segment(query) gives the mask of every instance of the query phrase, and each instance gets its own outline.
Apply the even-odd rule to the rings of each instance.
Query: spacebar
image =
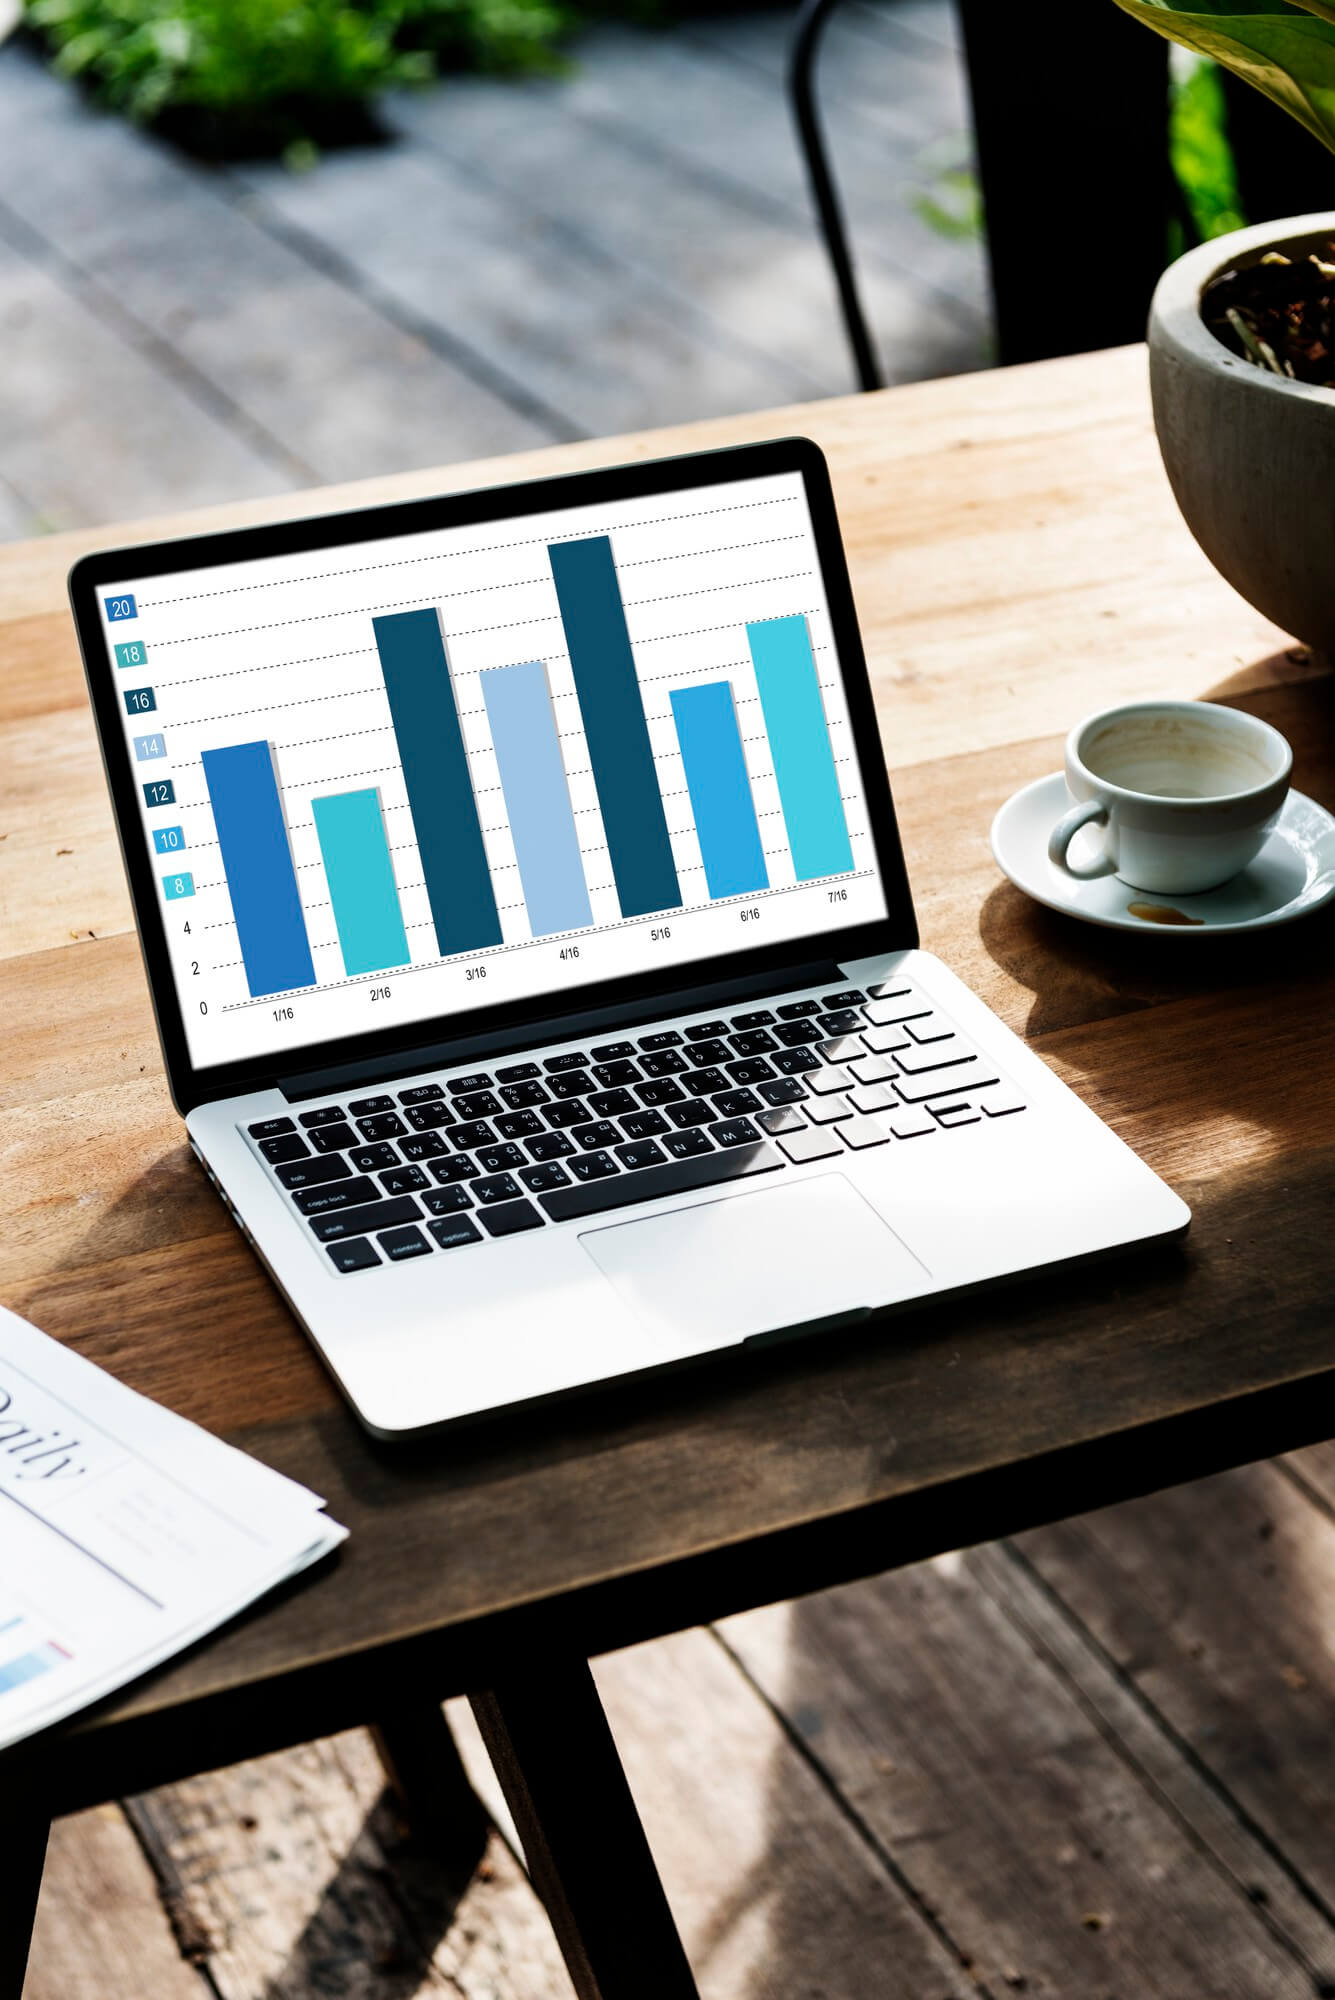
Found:
[[[707,1156],[695,1157],[662,1166],[633,1170],[592,1183],[560,1189],[539,1197],[540,1203],[553,1220],[573,1219],[600,1211],[637,1204],[776,1169],[785,1164],[776,1150],[763,1142],[717,1150]]]

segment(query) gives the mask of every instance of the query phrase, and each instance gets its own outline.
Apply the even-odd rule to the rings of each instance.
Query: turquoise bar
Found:
[[[313,798],[312,807],[346,973],[351,976],[399,967],[410,963],[410,954],[384,828],[378,792],[372,788]]]
[[[805,618],[801,614],[747,624],[747,632],[796,878],[803,881],[852,871],[854,863],[818,677]]]

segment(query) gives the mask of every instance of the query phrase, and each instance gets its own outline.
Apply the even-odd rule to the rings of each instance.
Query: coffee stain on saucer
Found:
[[[1143,902],[1132,902],[1127,905],[1128,913],[1146,922],[1167,926],[1199,926],[1204,924],[1205,919],[1190,915],[1172,907]]]

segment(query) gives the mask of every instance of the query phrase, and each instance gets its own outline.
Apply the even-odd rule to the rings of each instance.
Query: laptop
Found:
[[[98,554],[77,563],[71,595],[172,1095],[203,1169],[366,1427],[391,1438],[796,1333],[812,1337],[872,1313],[1182,1231],[1188,1208],[935,957],[921,950],[825,460],[809,440],[788,440]]]

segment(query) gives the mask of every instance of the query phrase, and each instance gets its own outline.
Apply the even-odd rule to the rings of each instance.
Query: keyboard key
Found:
[[[813,1016],[819,1012],[818,1002],[810,999],[795,1002],[786,1003],[777,1007],[777,1013],[780,1020],[786,1022],[798,1021]]]
[[[709,1128],[709,1134],[717,1146],[728,1148],[760,1141],[761,1133],[749,1118],[741,1117],[717,1122]]]
[[[797,1074],[820,1069],[821,1059],[812,1048],[801,1048],[781,1052],[772,1057],[774,1067],[784,1074]]]
[[[500,1094],[506,1104],[515,1109],[527,1108],[549,1101],[549,1094],[544,1085],[535,1080],[525,1080],[502,1088]]]
[[[800,1020],[780,1023],[774,1030],[775,1037],[784,1047],[793,1048],[815,1043],[825,1038],[821,1029],[813,1022]]]
[[[784,1154],[796,1164],[805,1164],[843,1153],[843,1147],[833,1130],[818,1131],[807,1128],[799,1132],[784,1133],[778,1137],[777,1144]]]
[[[850,1066],[859,1083],[867,1085],[888,1081],[896,1074],[891,1062],[879,1055],[864,1055],[854,1060]]]
[[[588,1099],[591,1110],[601,1118],[622,1117],[634,1113],[638,1107],[635,1099],[626,1088],[614,1088],[595,1093]]]
[[[884,1083],[865,1086],[860,1086],[849,1093],[850,1100],[856,1112],[864,1115],[898,1108],[899,1101],[889,1086]]]
[[[417,1226],[406,1226],[378,1234],[378,1241],[387,1258],[392,1262],[399,1262],[430,1253],[431,1246]]]
[[[663,1163],[667,1157],[661,1147],[653,1139],[620,1145],[615,1148],[616,1155],[624,1168],[634,1171],[642,1170],[651,1166]]]
[[[770,1010],[762,1009],[732,1017],[732,1026],[734,1030],[743,1032],[771,1026],[775,1020],[775,1015]]]
[[[266,1160],[273,1165],[310,1157],[311,1149],[300,1135],[294,1131],[290,1134],[263,1139],[259,1143],[259,1149]]]
[[[762,1029],[733,1034],[730,1038],[734,1052],[741,1057],[760,1055],[773,1050],[779,1045],[774,1036]]]
[[[502,1139],[511,1140],[539,1134],[544,1130],[542,1122],[533,1110],[523,1110],[505,1113],[495,1119],[496,1130]]]
[[[593,1079],[587,1070],[577,1070],[557,1074],[549,1080],[551,1095],[559,1100],[568,1100],[587,1095],[594,1087]]]
[[[640,1172],[611,1177],[591,1186],[572,1187],[540,1196],[541,1206],[557,1221],[576,1218],[604,1209],[631,1205],[721,1182],[776,1170],[782,1165],[779,1155],[765,1142],[720,1151],[714,1150],[703,1156],[672,1161]]]
[[[899,1070],[914,1076],[949,1067],[959,1068],[969,1063],[978,1061],[977,1052],[960,1037],[952,1034],[950,1039],[932,1043],[924,1047],[907,1047],[896,1051],[896,1063]]]
[[[861,1012],[850,1009],[828,1011],[818,1017],[819,1024],[826,1036],[834,1037],[855,1034],[863,1028],[864,1024]]]
[[[903,1024],[870,1027],[864,1031],[862,1039],[867,1050],[873,1054],[884,1055],[913,1046]]]
[[[682,1078],[683,1088],[693,1096],[712,1095],[729,1088],[728,1078],[717,1067],[706,1067]]]
[[[380,1257],[367,1238],[362,1237],[332,1244],[328,1248],[327,1253],[338,1271],[345,1274],[375,1267],[380,1264]]]
[[[325,1242],[363,1235],[368,1231],[419,1220],[421,1212],[417,1204],[410,1196],[311,1217],[309,1226],[320,1241]]]
[[[258,1140],[294,1133],[296,1128],[292,1119],[284,1115],[255,1122],[247,1128],[250,1136]]]
[[[587,1107],[580,1099],[567,1102],[554,1104],[544,1108],[544,1113],[548,1126],[555,1130],[561,1130],[588,1121],[590,1115]]]
[[[1009,1084],[1000,1084],[978,1092],[976,1100],[987,1117],[1003,1117],[1022,1111],[1026,1108],[1026,1102]]]
[[[809,1073],[805,1080],[810,1091],[817,1096],[826,1096],[846,1090],[851,1087],[855,1080],[850,1070],[839,1065],[817,1069]]]
[[[934,1012],[923,1016],[910,1019],[903,1024],[908,1035],[915,1044],[922,1045],[943,1041],[952,1036],[955,1031],[951,1023],[939,1014]]]
[[[636,1057],[636,1046],[627,1040],[593,1047],[592,1052],[594,1062],[603,1064]]]
[[[545,1059],[543,1067],[550,1074],[559,1073],[588,1067],[589,1058],[586,1054],[579,1052],[569,1052]]]
[[[446,1102],[440,1101],[405,1108],[405,1115],[410,1125],[417,1131],[433,1130],[454,1122],[454,1113]]]
[[[687,1041],[692,1043],[712,1039],[725,1034],[728,1029],[728,1022],[720,1020],[714,1020],[689,1026],[685,1031]]]
[[[526,1061],[499,1068],[495,1074],[499,1084],[513,1084],[537,1078],[541,1075],[537,1062]]]
[[[440,1248],[449,1249],[483,1241],[481,1234],[471,1219],[459,1216],[428,1222],[428,1229]]]
[[[782,1077],[759,1085],[759,1095],[770,1106],[787,1106],[801,1101],[808,1095],[804,1085],[793,1077]]]
[[[478,1147],[495,1143],[497,1134],[486,1121],[473,1121],[466,1124],[461,1124],[449,1133],[450,1142],[458,1151],[470,1151]]]
[[[713,1143],[702,1130],[697,1128],[669,1134],[664,1140],[664,1147],[674,1158],[683,1159],[710,1153],[715,1150]]]
[[[725,1042],[719,1039],[711,1039],[698,1042],[687,1051],[688,1061],[698,1068],[720,1064],[728,1060],[731,1052]]]
[[[835,1063],[843,1063],[862,1056],[867,1052],[860,1036],[840,1035],[828,1039],[816,1045],[817,1051],[826,1062]]]
[[[837,1127],[838,1136],[853,1150],[863,1150],[881,1145],[889,1142],[891,1135],[890,1127],[877,1117],[858,1115],[843,1121]]]
[[[399,1149],[403,1157],[409,1161],[418,1161],[440,1157],[446,1150],[444,1142],[437,1133],[411,1134],[400,1142]]]
[[[606,1151],[596,1151],[571,1159],[569,1172],[583,1183],[618,1174],[618,1165]]]
[[[934,1133],[938,1127],[925,1106],[914,1107],[904,1106],[884,1114],[896,1139],[903,1140]]]
[[[294,1192],[293,1199],[301,1213],[310,1216],[335,1210],[367,1204],[381,1199],[381,1190],[367,1177],[351,1177],[345,1181]]]
[[[725,1118],[737,1118],[761,1109],[761,1099],[747,1087],[726,1091],[714,1098],[716,1115]]]
[[[469,1121],[488,1118],[500,1112],[502,1107],[494,1093],[488,1090],[459,1095],[454,1098],[454,1111],[458,1118]]]
[[[989,1073],[981,1061],[975,1060],[968,1064],[956,1065],[918,1077],[900,1076],[895,1080],[895,1091],[905,1103],[925,1103],[933,1099],[944,1101],[977,1091],[997,1081],[995,1071]]]
[[[666,1077],[683,1073],[688,1067],[686,1060],[673,1049],[659,1054],[646,1055],[642,1060],[641,1067],[646,1076],[652,1078]]]
[[[576,1151],[572,1142],[562,1132],[549,1132],[536,1137],[528,1142],[527,1150],[534,1159],[541,1162],[568,1157]]]
[[[679,1084],[672,1078],[664,1078],[646,1083],[638,1087],[637,1094],[643,1104],[652,1106],[681,1101],[684,1094]]]
[[[927,1107],[939,1124],[949,1129],[957,1125],[982,1122],[982,1114],[971,1102],[955,1097],[942,1101],[935,1101]]]
[[[527,1163],[527,1156],[517,1144],[505,1143],[481,1149],[477,1156],[479,1164],[485,1173],[490,1175],[520,1168]]]
[[[489,1205],[516,1198],[520,1195],[519,1186],[508,1171],[476,1180],[471,1191],[476,1201],[484,1205]]]
[[[285,1188],[292,1190],[319,1185],[351,1177],[351,1170],[342,1154],[323,1157],[314,1157],[304,1162],[281,1165],[276,1170],[278,1180]]]
[[[312,1145],[321,1153],[330,1153],[347,1149],[357,1145],[357,1135],[347,1122],[338,1122],[312,1129],[309,1134]]]
[[[570,1176],[558,1162],[528,1166],[520,1172],[519,1178],[531,1192],[542,1192],[570,1184]]]
[[[501,1237],[543,1226],[544,1218],[529,1200],[520,1199],[483,1212],[478,1216],[483,1228],[492,1236]]]
[[[647,1052],[655,1052],[672,1048],[681,1044],[683,1039],[679,1031],[669,1030],[654,1033],[641,1037],[639,1043],[640,1049]]]
[[[430,1187],[427,1177],[418,1165],[403,1165],[380,1175],[381,1185],[389,1196],[411,1193]]]
[[[680,1130],[713,1122],[714,1114],[712,1107],[701,1098],[668,1106],[666,1115],[675,1127]]]
[[[299,1114],[299,1121],[302,1126],[308,1129],[343,1121],[346,1115],[342,1108],[337,1106],[326,1106],[304,1112]]]
[[[785,1106],[757,1113],[756,1123],[768,1134],[775,1136],[783,1133],[808,1129],[800,1113],[791,1106]]]
[[[833,1010],[859,1007],[866,1002],[867,995],[859,990],[852,989],[824,996],[821,1003],[822,1007],[827,1010]]]
[[[884,982],[871,986],[868,990],[870,999],[895,999],[912,994],[913,989],[910,984],[902,978],[893,978]]]
[[[493,1079],[489,1073],[474,1072],[449,1079],[447,1088],[452,1096],[488,1089],[492,1087]]]
[[[804,1107],[807,1120],[818,1125],[828,1125],[852,1115],[852,1106],[848,1097],[841,1092],[834,1095],[809,1099]]]
[[[433,1159],[429,1164],[429,1170],[433,1178],[440,1184],[451,1184],[475,1178],[481,1172],[474,1159],[467,1152],[439,1159]]]
[[[395,1138],[404,1135],[408,1128],[400,1117],[394,1112],[376,1114],[359,1119],[358,1123],[362,1136],[370,1142]]]
[[[349,1110],[353,1116],[358,1117],[394,1109],[395,1101],[391,1095],[384,1094],[350,1101]]]
[[[571,1136],[579,1147],[586,1151],[593,1151],[616,1143],[620,1137],[618,1130],[610,1121],[603,1119],[585,1123],[572,1129]]]
[[[668,1131],[670,1127],[661,1113],[653,1109],[637,1111],[621,1119],[622,1130],[628,1139],[633,1140],[650,1138]]]
[[[347,1156],[358,1173],[363,1174],[399,1166],[399,1156],[392,1145],[383,1142],[357,1148]]]
[[[472,1207],[472,1200],[467,1188],[462,1185],[451,1185],[446,1187],[429,1189],[421,1196],[422,1204],[432,1216],[443,1216],[453,1214]]]
[[[775,1073],[771,1064],[764,1057],[753,1057],[748,1059],[730,1061],[725,1066],[730,1077],[739,1085],[750,1085],[773,1077]]]
[[[637,1064],[628,1060],[617,1060],[598,1064],[593,1073],[599,1084],[606,1088],[617,1087],[640,1082],[643,1072]]]
[[[399,1102],[406,1106],[441,1100],[445,1094],[440,1084],[430,1083],[409,1088],[399,1093]],[[389,1099],[368,1101],[362,1106],[352,1105],[353,1112],[362,1111],[373,1112],[390,1108]]]
[[[892,997],[873,999],[864,1011],[866,1020],[874,1026],[894,1025],[915,1017],[921,1018],[933,1011],[923,996],[906,990]]]

